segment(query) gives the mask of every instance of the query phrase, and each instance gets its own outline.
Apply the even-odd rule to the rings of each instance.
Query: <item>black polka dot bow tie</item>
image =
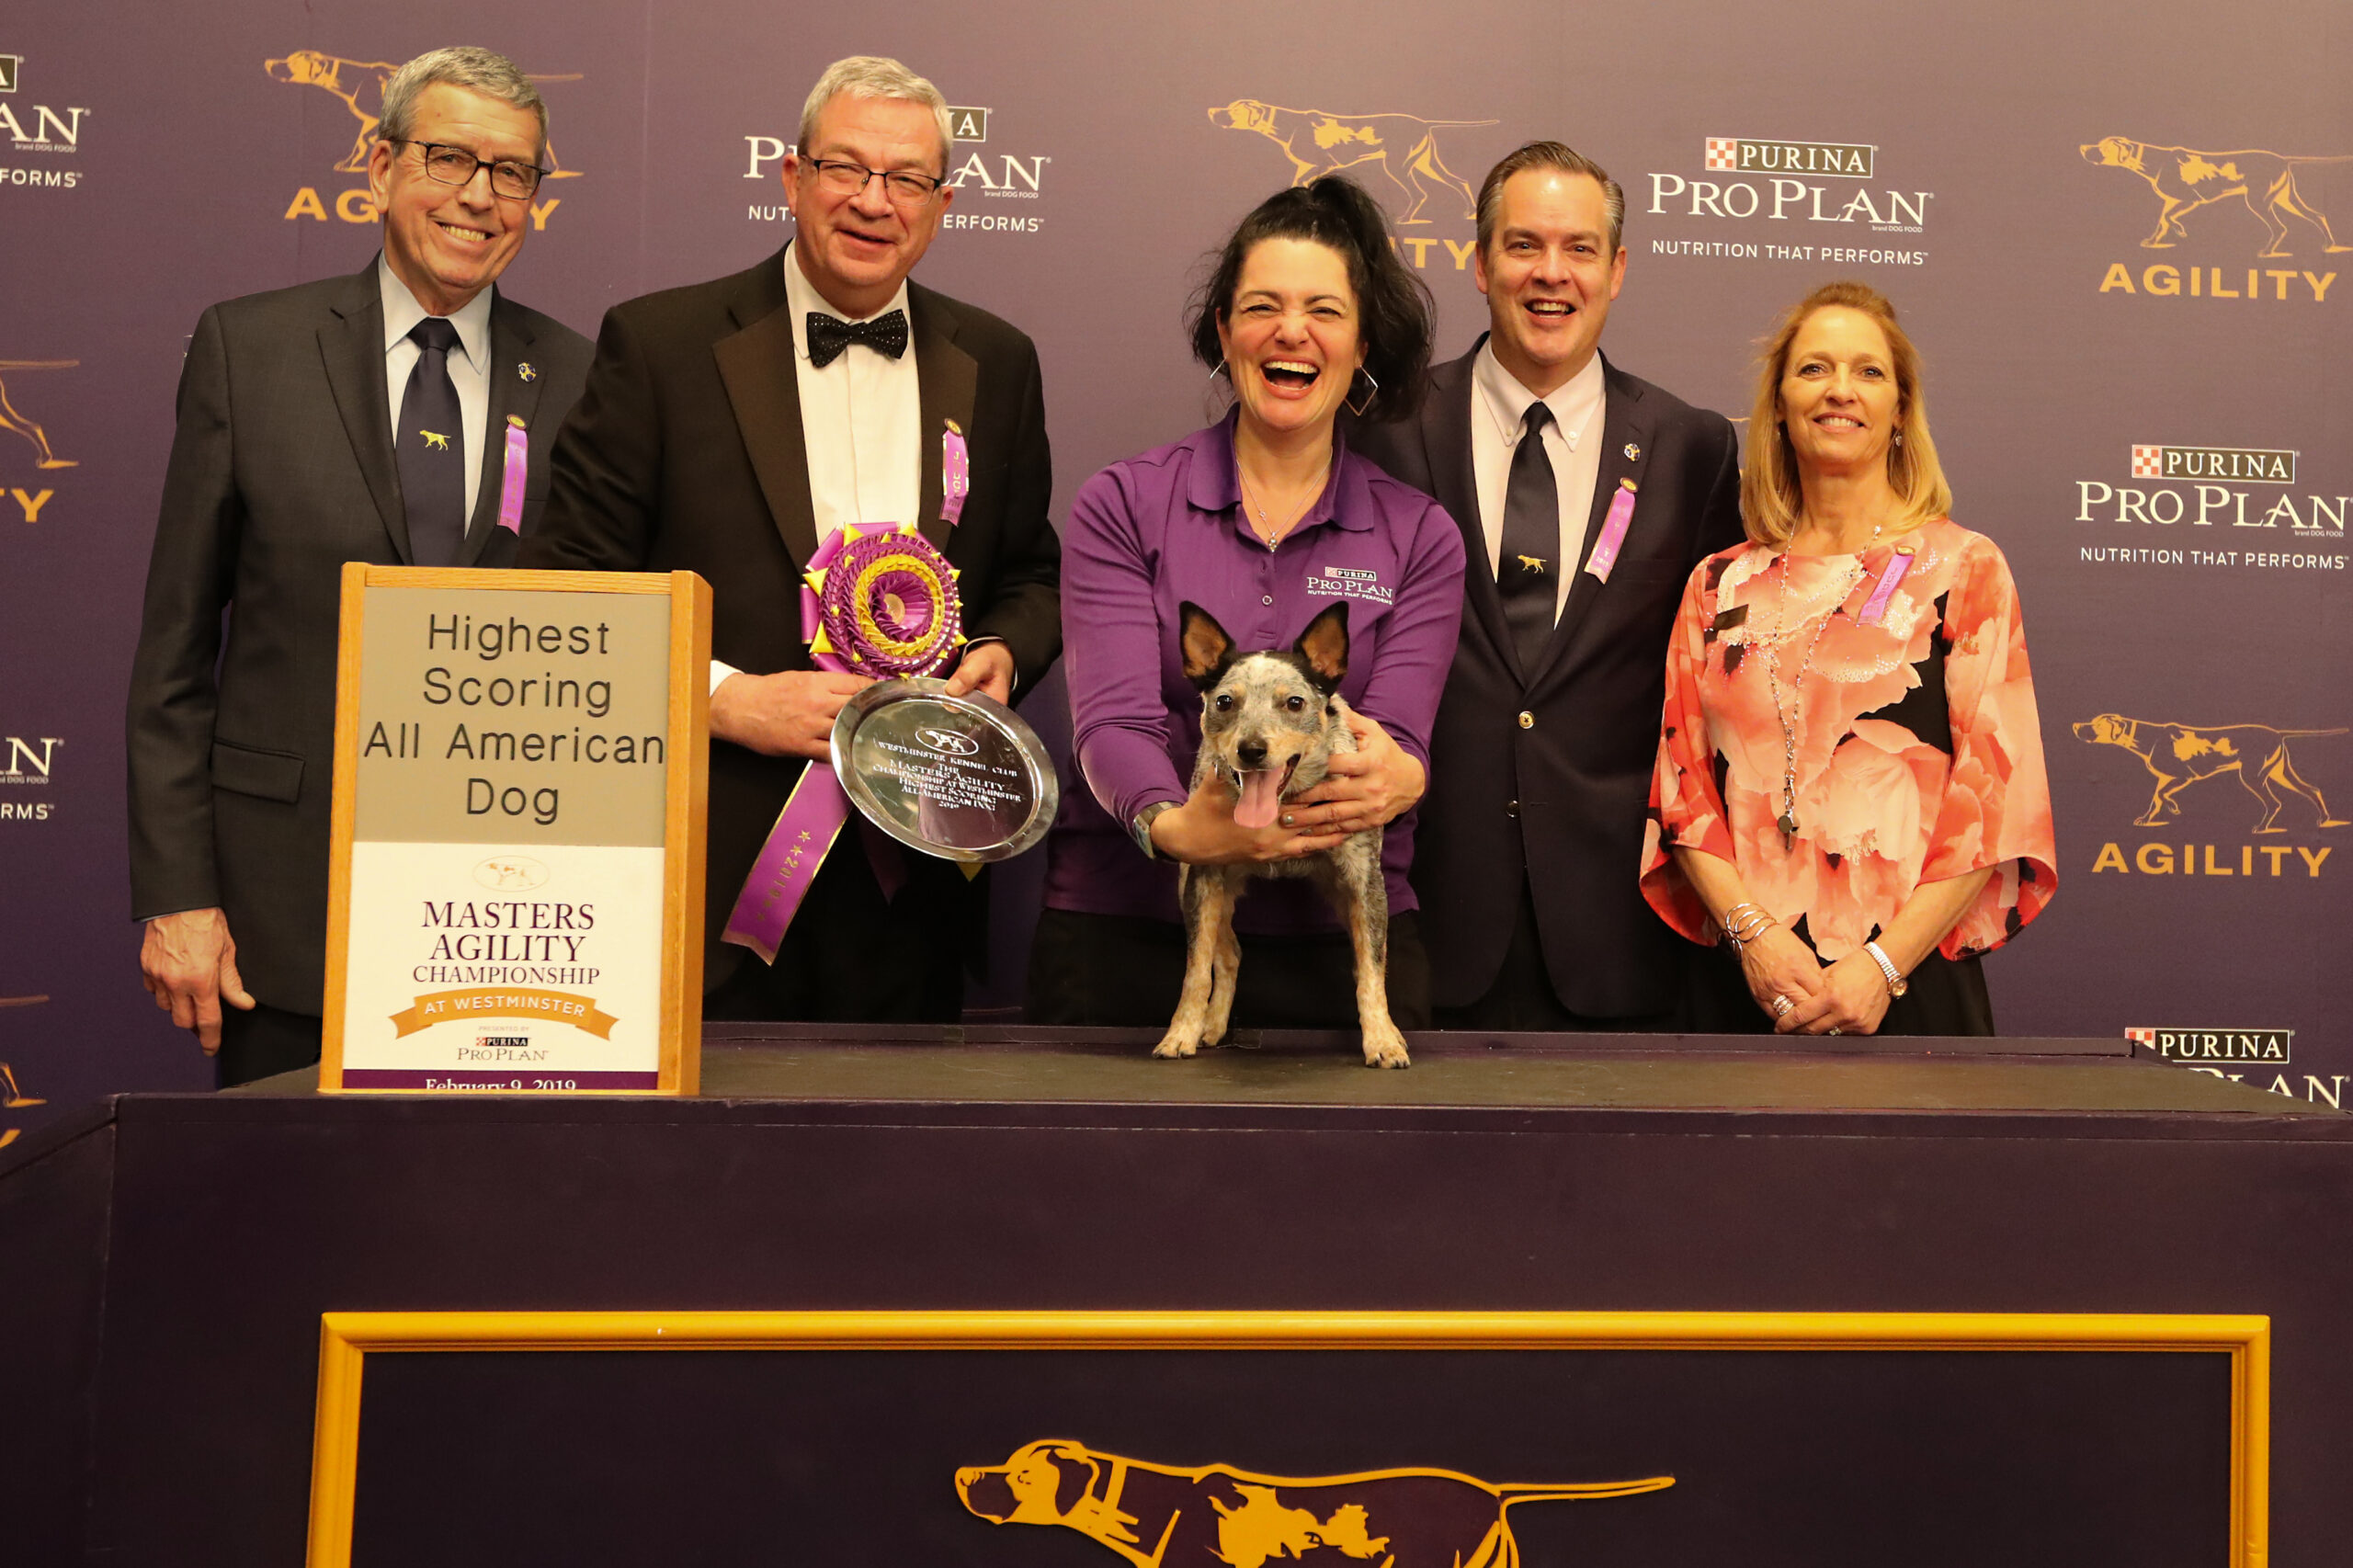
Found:
[[[837,358],[853,343],[863,343],[880,354],[894,359],[903,356],[908,344],[908,324],[904,311],[894,310],[867,322],[850,323],[823,312],[810,312],[805,319],[810,358],[814,367],[822,369]]]

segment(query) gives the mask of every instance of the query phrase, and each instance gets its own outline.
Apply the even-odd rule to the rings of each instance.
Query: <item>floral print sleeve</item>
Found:
[[[1712,942],[1718,934],[1704,906],[1668,853],[1679,845],[1733,860],[1733,844],[1715,778],[1716,760],[1701,700],[1700,675],[1713,633],[1715,585],[1731,556],[1719,555],[1698,564],[1688,584],[1669,642],[1662,729],[1645,831],[1642,884],[1646,901],[1673,929],[1695,942]]]
[[[1668,652],[1667,695],[1642,875],[1645,898],[1670,926],[1694,941],[1713,941],[1717,932],[1668,851],[1677,845],[1731,860],[1753,900],[1835,962],[1881,932],[1920,885],[1991,867],[1995,875],[1939,945],[1952,958],[1995,949],[2037,915],[2056,887],[2049,789],[2014,583],[1993,542],[1941,518],[1906,538],[1856,555],[1787,557],[1751,544],[1712,557],[1694,573]],[[1790,836],[1779,824],[1787,810],[1798,826]]]
[[[1951,959],[1997,948],[2039,915],[2056,889],[2054,830],[2039,721],[2016,588],[2005,559],[1990,540],[1972,535],[1945,600],[1946,679],[1953,750],[1951,768],[1935,818],[1919,881],[1931,882],[1992,866],[1995,875],[1941,942],[1939,950]]]

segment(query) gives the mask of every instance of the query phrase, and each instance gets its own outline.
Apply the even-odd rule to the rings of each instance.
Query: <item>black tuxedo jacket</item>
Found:
[[[1434,494],[1463,529],[1471,558],[1461,632],[1433,732],[1430,788],[1421,805],[1412,880],[1421,903],[1436,1004],[1467,1006],[1493,986],[1512,932],[1523,880],[1530,886],[1549,976],[1563,1006],[1581,1017],[1608,1017],[1663,1013],[1674,1006],[1681,941],[1645,904],[1637,889],[1646,804],[1659,741],[1667,639],[1684,585],[1698,561],[1739,540],[1737,441],[1728,421],[1607,364],[1602,449],[1584,550],[1588,557],[1621,478],[1639,486],[1634,517],[1607,584],[1579,568],[1553,637],[1535,671],[1519,669],[1482,532],[1472,452],[1472,353],[1433,369],[1419,411],[1410,421],[1360,430],[1355,444],[1392,474]]]
[[[127,709],[132,909],[136,918],[217,905],[225,909],[243,981],[258,1000],[293,1012],[321,1012],[341,566],[349,560],[392,565],[413,562],[392,441],[377,263],[359,273],[220,303],[203,313],[187,353]],[[591,347],[579,334],[499,294],[492,303],[488,415],[477,497],[459,565],[512,565],[515,536],[495,524],[508,416],[523,419],[530,446],[523,529],[535,526],[548,489],[553,436],[585,380]]]
[[[813,668],[801,637],[800,574],[818,546],[808,478],[782,252],[735,276],[630,301],[607,313],[586,389],[558,440],[546,524],[523,544],[525,568],[698,572],[713,585],[713,658],[753,675]],[[958,567],[967,637],[1001,637],[1015,658],[1019,690],[1039,681],[1060,650],[1059,544],[1049,520],[1051,476],[1037,352],[1025,335],[989,313],[910,283],[911,348],[917,360],[922,426],[921,531]],[[717,987],[745,952],[718,940],[753,860],[805,764],[715,741],[710,768],[706,989]],[[972,483],[958,524],[942,521],[941,433],[950,418],[968,435]],[[909,870],[924,896],[969,902],[978,891],[951,865],[911,855]],[[858,853],[856,834],[847,832],[835,855]]]

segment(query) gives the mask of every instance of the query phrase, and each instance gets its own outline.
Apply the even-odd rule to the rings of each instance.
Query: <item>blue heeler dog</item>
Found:
[[[1180,642],[1186,676],[1203,692],[1202,741],[1191,785],[1196,790],[1213,778],[1233,790],[1236,824],[1256,829],[1274,824],[1283,804],[1324,780],[1331,754],[1356,750],[1346,703],[1336,695],[1346,673],[1348,645],[1347,604],[1337,602],[1313,620],[1290,651],[1236,654],[1232,639],[1208,612],[1188,601],[1180,606]],[[1312,878],[1342,915],[1353,945],[1358,1007],[1368,1066],[1409,1066],[1406,1044],[1390,1015],[1386,998],[1387,903],[1381,865],[1381,829],[1353,834],[1334,848],[1273,863],[1180,866],[1180,897],[1188,935],[1188,966],[1178,1009],[1154,1056],[1187,1057],[1224,1037],[1241,959],[1232,922],[1236,901],[1250,877]]]

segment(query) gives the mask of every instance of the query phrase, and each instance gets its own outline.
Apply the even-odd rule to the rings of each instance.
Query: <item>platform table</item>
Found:
[[[1956,1322],[1987,1314],[2160,1314],[2268,1322],[2268,1534],[2272,1563],[2318,1568],[2353,1539],[2353,1117],[2139,1055],[2123,1040],[1836,1040],[1801,1051],[1775,1039],[1413,1035],[1411,1071],[1365,1070],[1350,1036],[1267,1032],[1177,1063],[1150,1060],[1153,1032],[710,1025],[699,1098],[319,1096],[301,1074],[217,1096],[127,1096],[49,1126],[0,1155],[0,1343],[8,1346],[0,1559],[32,1563],[298,1564],[307,1549],[325,1314],[348,1314],[358,1336],[410,1323],[528,1324],[538,1314],[644,1314],[717,1337],[691,1388],[642,1370],[684,1359],[607,1355],[371,1358],[353,1562],[720,1562],[763,1542],[772,1562],[915,1560],[842,1525],[725,1525],[725,1508],[848,1462],[847,1445],[959,1441],[957,1476],[997,1438],[1063,1438],[1040,1390],[1061,1389],[1154,1463],[1241,1467],[1259,1442],[1338,1474],[1381,1423],[1364,1408],[1271,1396],[1203,1437],[1165,1392],[1241,1375],[1213,1333],[1181,1367],[1146,1342],[1169,1313],[1244,1313],[1260,1335],[1413,1314],[1724,1314],[1770,1325],[1841,1313]],[[1677,1485],[1644,1496],[1511,1510],[1521,1564],[1669,1561],[1959,1562],[1910,1536],[1932,1505],[1947,1516],[1931,1540],[2010,1562],[2225,1562],[2250,1524],[2244,1500],[2221,1498],[2211,1415],[2245,1392],[2201,1370],[2149,1382],[2159,1358],[2051,1359],[1980,1385],[1928,1355],[1919,1386],[1790,1390],[1767,1359],[1643,1361],[1618,1360],[1502,1362],[1447,1341],[1471,1384],[1495,1371],[1489,1418],[1434,1445],[1506,1469],[1530,1433],[1584,1445],[1559,1464],[1597,1481],[1616,1463],[1676,1465]],[[927,1561],[1117,1566],[1098,1538],[989,1523],[927,1456],[922,1490],[876,1492],[871,1517],[920,1540]],[[1837,1471],[1841,1547],[1802,1551],[1804,1507],[1730,1509],[1738,1487],[1657,1413],[1725,1400],[1722,1442],[1776,1469],[1777,1497]],[[899,1313],[928,1334],[949,1314],[995,1313],[914,1378],[904,1339],[838,1345],[788,1385],[742,1314],[778,1314],[801,1348],[824,1312]],[[1007,1382],[1007,1322],[1051,1312],[1144,1324],[1075,1374],[1034,1335]],[[1738,1425],[1801,1407],[1855,1454],[1810,1468]],[[605,1416],[643,1407],[617,1428],[644,1494],[563,1453]],[[835,1435],[790,1462],[723,1435],[742,1421],[784,1443],[799,1418]],[[1920,1503],[1851,1479],[1915,1442]],[[1433,1360],[1351,1361],[1407,1409]],[[1326,1388],[1331,1342],[1247,1365]],[[2052,1481],[1989,1498],[1971,1488],[2039,1451]],[[558,1479],[529,1506],[488,1481],[545,1462]],[[1142,1358],[1129,1403],[1104,1403],[1110,1354]],[[526,1550],[500,1520],[549,1507]],[[1611,1421],[1564,1417],[1614,1389]],[[2074,1474],[2109,1489],[2087,1513]],[[1367,1561],[1319,1543],[1305,1562]]]

